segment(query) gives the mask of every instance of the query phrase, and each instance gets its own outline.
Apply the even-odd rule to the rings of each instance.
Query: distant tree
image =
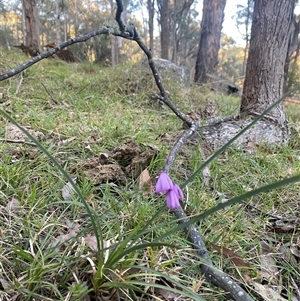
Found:
[[[157,3],[159,11],[159,16],[160,32],[161,52],[161,58],[166,59],[170,58],[169,57],[169,38],[170,34],[169,27],[169,0],[157,0]]]
[[[243,70],[243,74],[245,74],[247,58],[248,54],[250,38],[250,31],[252,20],[253,10],[254,0],[247,0],[247,5],[245,6],[241,5],[237,5],[237,11],[235,17],[237,27],[242,36],[246,43],[244,49]],[[240,30],[242,26],[243,30]]]
[[[155,14],[154,7],[155,1],[153,0],[147,0],[148,19],[149,34],[150,44],[151,45],[149,45],[152,52],[154,52],[154,12]]]
[[[226,0],[203,0],[203,12],[201,24],[201,30],[200,39],[196,63],[195,70],[195,74],[194,81],[198,83],[206,83],[208,79],[207,74],[214,74],[216,70],[218,63],[218,52],[220,48],[220,42],[223,19],[224,19],[224,11]]]
[[[289,90],[295,81],[296,70],[294,69],[298,68],[297,63],[300,51],[300,42],[299,38],[300,30],[300,16],[298,16],[294,15],[293,20],[293,25],[291,28],[290,37],[288,47],[288,52],[286,58],[284,70],[284,87],[283,89],[285,94],[288,90]]]
[[[40,46],[39,31],[38,22],[37,5],[37,1],[39,0],[22,0],[23,7],[23,11],[25,23],[25,33],[24,31],[25,39],[25,45],[31,49],[32,50],[32,54],[37,55],[40,51]]]
[[[169,11],[170,29],[170,48],[172,55],[171,59],[173,63],[179,64],[180,62],[185,60],[184,55],[191,49],[187,49],[186,45],[187,46],[193,42],[193,34],[199,33],[198,32],[199,27],[195,32],[195,18],[198,13],[192,9],[192,5],[194,4],[194,0],[175,0],[170,3]]]
[[[56,0],[55,3],[55,27],[56,39],[56,43],[58,46],[61,42],[61,36],[62,38],[61,31],[61,20],[62,12],[64,5],[62,0]]]
[[[243,64],[244,48],[237,45],[235,40],[232,37],[222,34],[221,39],[221,47],[219,52],[219,56],[218,75],[222,78],[227,79],[231,81],[236,84],[240,85],[240,79],[244,76],[243,68]]]

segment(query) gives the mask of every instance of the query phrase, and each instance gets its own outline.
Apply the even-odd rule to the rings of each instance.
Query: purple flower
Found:
[[[156,184],[155,191],[157,193],[161,193],[166,194],[166,203],[168,208],[172,210],[173,209],[180,208],[180,205],[179,200],[184,200],[184,195],[181,189],[177,184],[173,183],[167,173],[163,172],[161,172],[158,179]]]
[[[177,194],[179,199],[183,201],[184,201],[185,198],[184,197],[183,191],[181,189],[177,184],[174,184],[174,186],[172,190],[175,190],[176,194]]]
[[[174,185],[172,181],[166,172],[161,172],[157,181],[155,188],[155,192],[157,193],[161,193],[165,194],[172,189]]]
[[[166,195],[166,199],[167,207],[172,210],[173,209],[179,208],[180,206],[179,200],[179,196],[175,187],[175,185],[174,184],[174,188],[169,191],[168,192]]]

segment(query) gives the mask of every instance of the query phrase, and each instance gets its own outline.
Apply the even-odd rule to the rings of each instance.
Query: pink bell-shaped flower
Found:
[[[167,173],[163,172],[161,172],[157,181],[155,188],[155,192],[157,193],[161,193],[165,194],[170,190],[172,189],[174,184],[170,178]]]
[[[166,203],[168,208],[172,210],[180,207],[179,198],[177,191],[175,189],[171,189],[166,195]]]

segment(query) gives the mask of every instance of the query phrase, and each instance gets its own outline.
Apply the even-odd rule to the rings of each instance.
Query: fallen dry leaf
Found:
[[[167,301],[171,300],[173,301],[176,300],[181,300],[179,295],[173,292],[169,291],[166,289],[159,288],[155,288],[155,292],[156,294],[161,296],[164,300],[169,300]]]
[[[73,187],[71,183],[69,182],[67,182],[64,186],[61,191],[63,199],[66,201],[70,201],[75,192]],[[75,178],[73,179],[72,179],[75,184],[76,182],[76,178]]]
[[[0,283],[3,289],[4,290],[8,290],[11,285],[11,283],[5,279],[1,277],[0,278]]]
[[[265,241],[261,241],[260,244],[260,253],[259,257],[261,269],[259,273],[260,273],[260,277],[262,280],[266,280],[268,282],[272,279],[273,281],[278,278],[275,276],[278,274],[278,270],[275,259],[274,258],[274,251],[272,247]]]
[[[231,250],[223,246],[223,247],[217,245],[212,243],[212,247],[220,254],[231,260],[237,267],[251,267],[249,263],[245,261],[237,254]]]
[[[53,238],[52,242],[48,244],[48,249],[55,248],[55,251],[58,252],[59,252],[63,244],[76,237],[77,235],[77,231],[73,230],[71,230],[70,233],[66,234],[57,235],[59,236]]]
[[[273,289],[265,285],[260,284],[256,282],[251,282],[250,285],[252,289],[266,301],[286,301],[286,299]]]
[[[97,240],[95,235],[92,235],[88,234],[87,236],[83,238],[85,244],[89,246],[91,250],[94,250],[92,251],[96,252],[98,251]]]
[[[10,211],[15,211],[15,210],[20,208],[20,202],[17,198],[13,197],[8,201],[6,208]]]
[[[148,187],[148,190],[150,185],[151,187],[151,179],[149,173],[150,172],[146,169],[144,170],[143,170],[137,179],[137,183],[138,183],[139,190],[142,190],[146,188],[147,189]]]

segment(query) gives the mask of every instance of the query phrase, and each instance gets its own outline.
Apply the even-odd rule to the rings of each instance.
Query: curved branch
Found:
[[[6,80],[7,79],[23,71],[29,67],[42,60],[43,59],[50,57],[57,52],[73,44],[78,43],[84,42],[92,38],[93,37],[103,34],[108,34],[113,33],[113,29],[108,27],[102,29],[96,30],[82,36],[70,39],[53,48],[48,51],[44,52],[33,58],[21,65],[15,68],[10,71],[0,75],[0,81]]]
[[[201,260],[199,264],[201,269],[204,274],[206,279],[211,283],[222,289],[230,294],[231,298],[236,301],[254,301],[252,297],[238,284],[227,274],[220,270],[214,267],[210,258],[205,244],[199,232],[193,224],[192,226],[185,228],[187,234],[189,239],[193,244],[193,246],[196,250],[197,254]],[[179,208],[173,211],[174,215],[178,218],[179,223],[183,224],[189,221],[189,219],[182,208]]]

